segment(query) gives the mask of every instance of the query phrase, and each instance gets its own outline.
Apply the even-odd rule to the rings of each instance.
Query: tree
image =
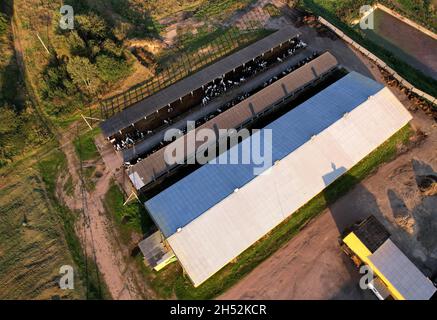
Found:
[[[109,39],[108,39],[104,41],[103,45],[103,49],[107,52],[111,54],[116,57],[120,57],[123,55],[124,51],[123,47],[122,46],[118,46],[115,42]]]
[[[92,59],[94,59],[94,58],[100,51],[101,50],[98,42],[94,40],[90,40],[88,41],[89,53],[90,53],[89,57]]]
[[[134,28],[132,24],[127,22],[122,22],[117,22],[116,26],[112,29],[112,31],[115,37],[118,41],[124,41]]]
[[[8,29],[8,22],[5,15],[1,13],[0,14],[0,36],[4,36],[2,35],[6,34],[6,30]]]
[[[71,31],[69,35],[68,36],[68,44],[69,42],[70,50],[71,54],[76,55],[81,55],[83,56],[87,54],[87,47],[85,42],[79,35],[76,31]]]
[[[104,39],[108,37],[108,31],[107,26],[105,20],[100,17],[94,13],[92,13],[85,15],[78,15],[74,18],[77,22],[79,30],[83,33],[86,38],[90,37],[91,38],[97,38]]]
[[[71,58],[67,64],[67,70],[70,76],[73,81],[83,92],[91,94],[96,94],[99,90],[101,85],[101,81],[98,75],[97,69],[87,58],[83,57],[76,56]]]

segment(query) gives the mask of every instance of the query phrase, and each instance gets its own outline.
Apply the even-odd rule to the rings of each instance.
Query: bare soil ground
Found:
[[[278,17],[272,17],[262,8],[266,5],[270,3],[274,4],[275,6],[279,8],[284,6],[284,3],[280,0],[259,0],[254,3],[244,10],[239,10],[228,19],[224,23],[224,25],[231,26],[236,26],[241,29],[247,28],[247,22],[253,22],[259,24],[263,27],[269,29],[279,29],[285,25],[289,23],[286,18],[282,16]]]
[[[63,135],[60,142],[62,146],[63,151],[66,155],[68,163],[68,170],[73,181],[74,191],[72,196],[65,194],[63,186],[66,181],[66,177],[59,179],[57,186],[57,196],[72,210],[84,210],[84,213],[78,222],[76,227],[78,236],[80,237],[86,248],[87,255],[95,260],[111,295],[115,299],[136,299],[153,298],[154,293],[146,287],[145,283],[139,277],[139,273],[134,266],[128,263],[125,258],[129,256],[129,250],[116,241],[117,237],[116,230],[106,215],[103,203],[103,199],[110,185],[112,174],[104,165],[100,164],[102,174],[96,184],[95,189],[91,192],[81,190],[80,169],[80,162],[77,156],[73,145],[69,136]]]
[[[197,33],[197,29],[205,24],[204,22],[199,22],[192,18],[190,18],[186,19],[180,20],[166,27],[165,32],[163,36],[163,42],[168,46],[166,47],[170,47],[174,45],[177,39],[178,35],[178,28],[187,29],[192,29],[193,34]]]

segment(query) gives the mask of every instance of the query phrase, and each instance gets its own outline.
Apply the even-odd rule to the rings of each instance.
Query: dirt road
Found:
[[[329,299],[333,298],[344,299],[361,299],[371,297],[367,292],[358,289],[359,274],[338,247],[337,240],[339,234],[334,221],[329,212],[325,212],[322,216],[311,223],[294,238],[240,282],[223,295],[219,299]]]
[[[376,173],[362,182],[313,221],[295,237],[236,285],[218,299],[375,299],[370,292],[361,290],[358,285],[360,275],[351,262],[341,251],[338,244],[338,237],[345,227],[371,214],[375,215],[389,229],[393,240],[420,269],[428,276],[437,271],[437,196],[427,196],[418,189],[417,178],[427,174],[437,175],[437,125],[421,111],[416,111],[414,115],[413,125],[428,134],[422,144],[415,146],[392,161],[380,167]],[[408,102],[398,91],[394,90],[407,106]]]
[[[123,247],[115,241],[116,238],[115,229],[106,215],[102,200],[108,190],[113,175],[103,166],[102,175],[97,182],[95,188],[91,193],[85,190],[81,190],[81,184],[79,172],[80,168],[80,162],[76,154],[70,135],[63,134],[60,142],[63,151],[66,155],[68,164],[68,171],[71,176],[73,184],[75,188],[72,196],[68,196],[64,191],[63,186],[69,175],[59,178],[57,186],[57,196],[72,210],[79,210],[84,212],[76,227],[78,235],[86,247],[86,252],[88,256],[95,260],[111,295],[113,299],[119,299],[123,300],[132,299],[154,298],[153,292],[146,287],[144,283],[139,277],[136,270],[124,259],[130,255],[128,249]]]

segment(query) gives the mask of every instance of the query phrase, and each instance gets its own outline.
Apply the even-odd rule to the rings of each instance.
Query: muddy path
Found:
[[[83,212],[76,226],[76,232],[85,247],[86,255],[95,260],[104,281],[113,299],[122,300],[149,299],[154,297],[153,291],[146,286],[145,282],[141,277],[137,268],[125,260],[129,255],[129,249],[122,246],[117,240],[118,235],[115,228],[105,212],[103,201],[112,181],[112,175],[103,165],[100,170],[101,174],[92,192],[85,190],[80,174],[81,164],[78,158],[69,134],[62,134],[60,138],[61,148],[66,155],[68,167],[68,174],[61,175],[58,179],[56,191],[58,197],[70,210]],[[68,195],[64,190],[64,186],[70,175],[74,190]]]

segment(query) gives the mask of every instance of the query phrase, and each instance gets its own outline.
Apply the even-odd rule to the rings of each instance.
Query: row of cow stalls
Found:
[[[305,63],[279,80],[263,88],[254,94],[205,122],[196,126],[196,131],[191,130],[157,151],[133,165],[129,165],[126,171],[132,183],[137,191],[148,197],[174,183],[196,169],[196,165],[185,166],[185,162],[195,154],[203,152],[199,149],[205,142],[196,139],[196,132],[206,129],[215,131],[215,139],[208,142],[212,144],[218,144],[217,149],[222,150],[228,150],[236,139],[231,139],[232,132],[238,136],[242,128],[254,129],[259,128],[272,121],[283,113],[295,106],[295,100],[306,99],[304,95],[311,96],[316,92],[339,77],[343,76],[343,71],[339,67],[338,62],[332,54],[325,52],[309,62]],[[178,160],[173,164],[166,160],[166,152],[182,148],[186,151],[182,154],[173,154]],[[187,149],[183,146],[192,146]]]
[[[179,131],[179,135],[175,136],[172,140],[165,140],[165,130],[161,130],[160,134],[155,134],[155,144],[151,138],[150,138],[136,144],[133,148],[129,148],[122,151],[123,158],[127,167],[128,167],[156,152],[158,150],[164,147],[178,137],[186,133],[189,129],[187,123],[195,122],[195,128],[212,119],[221,113],[231,108],[242,101],[252,96],[264,88],[281,79],[295,70],[315,59],[320,55],[318,52],[313,52],[296,63],[277,73],[266,81],[248,91],[243,92],[228,102],[223,101],[223,104],[216,104],[216,107],[209,110],[202,116],[198,117],[193,120],[193,113],[188,114],[190,118],[186,118],[185,121],[179,121],[179,127],[175,126],[170,126],[165,129],[171,128]]]
[[[268,80],[251,91],[240,94],[230,101],[220,105],[204,116],[194,121],[196,129],[198,127],[241,102],[252,96],[264,88],[265,88],[289,74],[298,68],[312,61],[320,55],[318,52],[314,52],[300,60],[295,64],[282,71],[280,71]],[[149,149],[142,149],[137,147],[129,150],[124,150],[123,153],[126,168],[128,168],[174,141],[176,139],[176,135],[173,140],[168,141],[163,139],[159,141],[160,142]],[[192,129],[185,125],[185,126],[179,129],[179,136],[186,134],[188,130]]]
[[[282,62],[294,54],[300,49],[305,48],[306,44],[297,37],[295,37],[284,44],[265,53],[260,57],[255,58],[246,63],[204,85],[193,91],[189,92],[175,101],[167,105],[160,110],[148,116],[113,135],[110,140],[116,150],[119,151],[130,147],[152,135],[157,131],[169,126],[173,123],[175,119],[194,108],[198,106],[205,106],[215,98],[232,89],[239,86],[262,71]]]

